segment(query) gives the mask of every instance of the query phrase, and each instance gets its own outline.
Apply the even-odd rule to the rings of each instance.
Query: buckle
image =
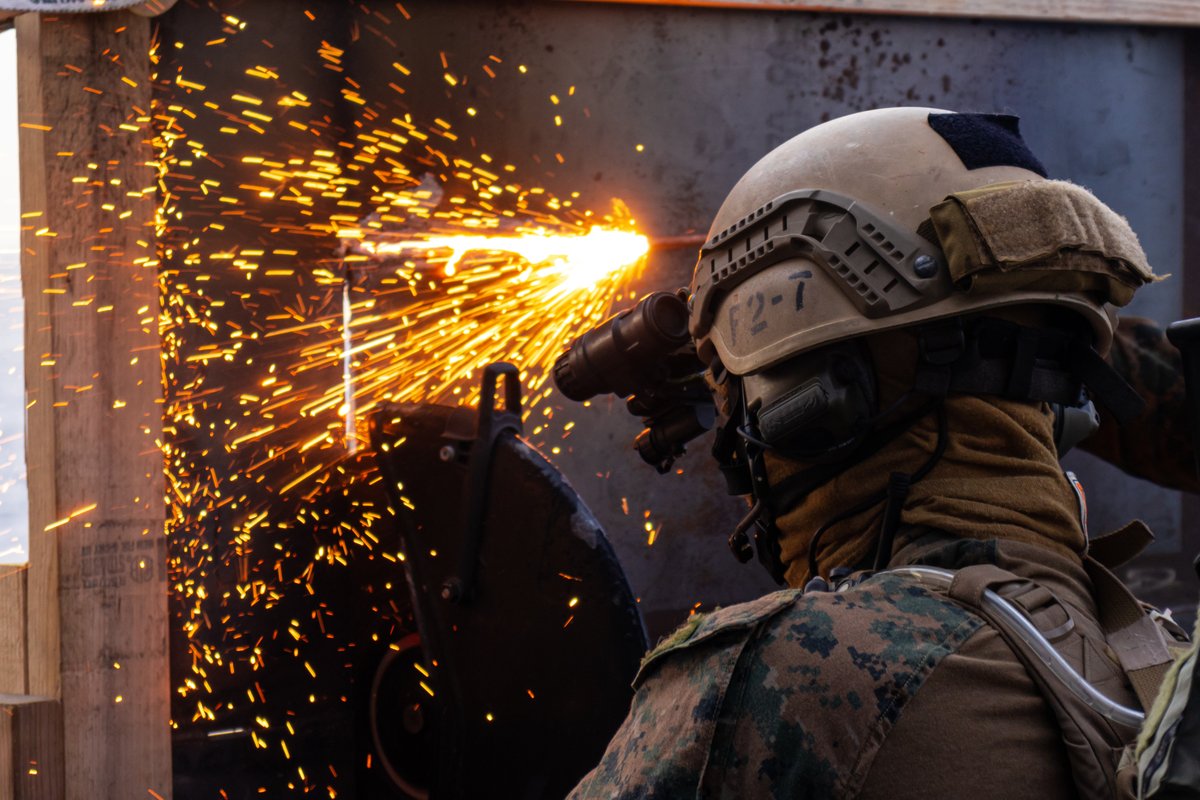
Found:
[[[920,330],[918,336],[920,361],[933,366],[948,366],[959,360],[966,351],[966,340],[961,321],[956,318],[950,323],[925,327]]]

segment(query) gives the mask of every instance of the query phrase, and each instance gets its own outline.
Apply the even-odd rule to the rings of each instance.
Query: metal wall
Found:
[[[409,2],[412,19],[393,53],[354,48],[354,63],[368,82],[394,59],[429,66],[444,52],[452,68],[493,54],[528,71],[450,89],[429,80],[406,97],[411,106],[454,113],[468,103],[480,106],[479,117],[462,122],[482,150],[513,163],[560,194],[581,191],[580,207],[602,208],[611,195],[623,198],[652,237],[703,232],[727,190],[756,159],[790,136],[831,117],[874,107],[911,104],[1020,114],[1024,133],[1053,176],[1084,184],[1131,221],[1158,272],[1175,276],[1141,293],[1129,311],[1167,323],[1180,311],[1184,31],[823,14],[537,3],[499,6],[489,2]],[[727,604],[772,588],[757,566],[737,566],[723,544],[742,509],[724,490],[702,446],[679,463],[684,474],[657,477],[628,446],[639,426],[618,403],[604,401],[586,409],[560,401],[555,416],[578,421],[574,430],[553,459],[593,508],[619,550],[652,627],[660,629],[694,603]],[[1093,532],[1107,530],[1137,515],[1158,531],[1160,551],[1180,551],[1181,498],[1080,454],[1067,459],[1088,486]],[[688,281],[692,252],[656,253],[639,289],[673,288]],[[647,544],[645,511],[658,532],[653,547]]]
[[[1027,138],[1054,175],[1085,183],[1132,221],[1160,273],[1182,274],[1184,32],[647,6],[477,0],[405,0],[402,5],[325,0],[184,0],[159,20],[158,120],[186,130],[164,177],[174,211],[161,238],[167,310],[166,397],[177,491],[172,506],[172,685],[184,686],[198,665],[205,693],[174,693],[176,794],[228,783],[214,758],[235,762],[250,785],[286,786],[296,764],[324,759],[353,781],[356,707],[343,696],[368,685],[377,650],[413,628],[398,565],[379,556],[396,541],[394,529],[377,529],[383,547],[351,547],[346,562],[319,554],[346,541],[338,522],[362,515],[378,486],[331,481],[301,497],[284,489],[309,468],[346,455],[296,446],[325,430],[323,417],[286,418],[286,458],[270,458],[275,441],[242,441],[258,410],[241,398],[260,394],[267,363],[291,364],[305,337],[273,336],[307,320],[341,321],[340,287],[313,278],[316,268],[339,270],[336,242],[305,227],[331,210],[260,200],[260,167],[242,159],[250,154],[303,164],[317,149],[343,166],[353,163],[358,122],[412,115],[417,127],[450,125],[457,139],[436,141],[446,157],[511,166],[511,181],[542,186],[580,209],[606,210],[615,196],[630,205],[642,230],[660,240],[692,237],[692,247],[655,250],[634,293],[688,283],[696,245],[728,189],[756,159],[793,134],[836,115],[878,106],[917,104],[1021,114]],[[724,542],[745,508],[728,496],[702,441],[670,475],[659,476],[630,449],[640,424],[611,398],[582,406],[552,396],[525,427],[531,439],[567,476],[605,528],[626,569],[653,636],[667,632],[695,605],[731,604],[776,588],[759,567],[735,563]],[[1142,515],[1165,535],[1166,561],[1142,575],[1141,590],[1185,586],[1180,499],[1081,456],[1070,458],[1089,486],[1094,530]],[[246,681],[258,676],[257,642],[267,642],[272,708],[302,710],[304,748],[259,750],[236,738],[213,740],[194,703],[220,710],[214,729],[236,732],[260,706],[242,704]],[[264,131],[229,125],[240,90],[263,97],[265,110],[292,91],[312,102],[302,115],[280,110]],[[223,253],[284,246],[297,255],[250,281]],[[1165,323],[1179,314],[1179,277],[1146,290],[1134,309]],[[288,373],[297,397],[341,381],[339,362]],[[417,144],[396,157],[417,174],[455,169]],[[302,660],[284,633],[296,620],[315,625]],[[244,328],[236,358],[208,358]],[[369,475],[367,454],[342,461],[348,475]],[[272,523],[244,533],[260,508],[270,508]],[[204,671],[197,647],[231,669]],[[448,530],[461,511],[444,502]],[[273,587],[271,594],[242,591],[246,585]]]
[[[405,0],[404,13],[360,4],[316,3],[311,24],[282,2],[272,6],[303,33],[288,37],[289,53],[268,56],[308,75],[313,86],[352,80],[373,107],[452,123],[464,156],[478,163],[482,153],[515,167],[512,179],[574,199],[576,207],[604,211],[615,196],[629,204],[643,230],[655,238],[703,233],[728,189],[754,161],[780,142],[825,119],[877,106],[918,105],[1020,114],[1026,137],[1053,175],[1086,185],[1131,221],[1158,272],[1176,276],[1139,294],[1131,310],[1165,323],[1179,316],[1182,266],[1184,31],[896,17],[542,2]],[[702,444],[677,464],[683,473],[659,477],[629,447],[640,426],[618,402],[596,401],[588,408],[552,398],[556,432],[567,421],[577,422],[567,439],[533,436],[588,502],[616,545],[653,631],[663,632],[695,604],[729,604],[774,588],[761,569],[735,563],[724,542],[743,509],[725,490]],[[1158,531],[1162,553],[1181,552],[1179,495],[1127,477],[1083,454],[1068,459],[1088,486],[1094,532],[1140,515]],[[677,249],[655,251],[636,291],[683,286],[690,276],[695,250]],[[241,69],[230,56],[201,55],[211,73],[234,87]],[[315,55],[322,38],[346,48],[338,75]],[[250,15],[252,5],[229,1],[221,8]],[[410,72],[398,94],[396,62]],[[323,100],[335,119],[347,119],[330,99]]]

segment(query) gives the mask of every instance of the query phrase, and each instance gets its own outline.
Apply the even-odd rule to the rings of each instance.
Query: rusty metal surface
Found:
[[[240,160],[250,146],[279,157],[304,157],[316,146],[339,152],[357,117],[339,95],[350,79],[381,106],[451,121],[466,156],[514,165],[514,181],[541,185],[581,207],[603,211],[615,195],[630,204],[643,230],[665,245],[700,235],[736,178],[773,145],[825,118],[877,105],[915,103],[1022,113],[1032,142],[1054,173],[1085,183],[1132,220],[1160,272],[1178,272],[1181,38],[1171,32],[838,16],[560,3],[404,0],[409,19],[376,25],[382,6],[311,0],[312,20],[291,0],[185,0],[162,18],[159,100],[199,108],[205,100],[225,102],[256,65],[280,66],[279,93],[296,90],[313,99],[320,121],[307,130],[282,125],[269,137],[226,136],[224,116],[202,114],[188,126],[191,137],[207,144],[205,158],[167,176],[179,210],[162,241],[177,248],[162,264],[181,283],[191,278],[184,245],[218,217],[223,225],[203,233],[204,252],[273,247],[286,240],[302,265],[335,267],[334,241],[304,235],[305,210],[262,203],[235,210],[201,187],[202,180],[253,185],[259,169]],[[206,670],[202,695],[175,693],[177,795],[225,788],[231,797],[248,797],[261,785],[281,794],[297,764],[329,764],[350,784],[371,778],[359,753],[364,703],[381,651],[410,640],[412,622],[398,566],[365,546],[346,551],[346,567],[333,558],[311,559],[344,539],[337,523],[381,502],[379,486],[363,481],[308,497],[271,492],[310,467],[297,461],[269,462],[234,504],[211,508],[206,492],[249,474],[261,450],[225,447],[231,421],[247,414],[237,398],[257,391],[264,374],[250,365],[282,362],[295,341],[266,336],[244,340],[243,360],[186,360],[215,341],[206,327],[176,330],[178,363],[168,363],[167,403],[177,402],[185,380],[204,375],[195,431],[184,428],[176,445],[212,482],[179,502],[187,524],[174,526],[170,547],[179,585],[203,582],[211,599],[201,606],[183,590],[172,595],[172,686],[194,677],[195,646],[239,664],[238,671]],[[681,473],[658,477],[629,447],[640,427],[619,401],[595,401],[587,408],[551,398],[552,426],[543,427],[542,406],[525,426],[530,438],[562,470],[602,524],[624,566],[652,637],[678,624],[694,604],[730,604],[775,588],[759,567],[734,563],[724,542],[743,509],[729,497],[702,444],[677,464]],[[310,268],[259,276],[249,298],[243,273],[211,269],[212,322],[250,324],[267,332],[293,323],[285,308],[300,306],[313,318],[339,310],[337,291],[312,280]],[[1121,477],[1092,480],[1092,497],[1112,506],[1094,517],[1157,516],[1160,532],[1178,529],[1177,495],[1146,493]],[[656,248],[636,293],[683,285],[695,255],[685,246]],[[260,675],[244,661],[260,641],[271,670],[270,707],[241,700]],[[1138,311],[1165,321],[1176,315],[1174,287],[1166,282],[1139,300]],[[285,709],[304,709],[286,750],[252,746],[251,733],[279,738]],[[249,506],[269,501],[280,525],[241,537]],[[294,374],[298,390],[319,390],[342,377],[339,367]],[[249,35],[226,39],[217,10],[247,19]],[[308,441],[324,423],[312,417],[296,419],[289,435]],[[414,72],[401,97],[388,85],[399,61]],[[284,589],[268,603],[236,587],[278,584]],[[189,95],[173,78],[180,69],[212,93]],[[308,625],[303,659],[288,632],[295,619]],[[380,553],[398,551],[395,531],[380,530]],[[325,48],[346,52],[338,66],[315,57]],[[367,473],[362,455],[344,465],[348,477]],[[197,701],[221,710],[220,721],[195,714]],[[470,82],[442,80],[447,68]],[[254,719],[269,714],[270,732]],[[234,790],[233,765],[245,793]]]
[[[1181,273],[1183,33],[1175,30],[577,3],[405,0],[409,20],[379,26],[360,7],[346,17],[350,31],[304,28],[292,44],[307,59],[323,37],[346,49],[343,76],[309,65],[313,90],[335,94],[344,76],[357,82],[364,97],[390,96],[394,61],[408,65],[421,80],[406,81],[402,104],[453,123],[466,153],[513,165],[522,184],[539,183],[563,198],[579,191],[576,207],[604,210],[613,196],[627,201],[643,230],[654,237],[702,236],[727,190],[756,159],[787,138],[829,117],[873,107],[904,104],[1018,113],[1030,143],[1054,175],[1083,183],[1130,220],[1159,273]],[[639,427],[620,402],[595,401],[588,408],[552,399],[555,422],[550,435],[530,423],[530,438],[562,469],[606,529],[627,571],[652,635],[673,626],[693,604],[729,604],[774,588],[759,567],[737,565],[724,542],[743,509],[726,492],[702,443],[677,464],[683,473],[659,477],[629,447]],[[1083,454],[1069,460],[1088,485],[1094,531],[1108,529],[1135,515],[1145,518],[1159,532],[1161,552],[1189,553],[1197,545],[1180,542],[1180,495],[1131,479]],[[636,292],[673,288],[687,283],[695,255],[685,248],[656,250]],[[1132,309],[1165,324],[1179,315],[1177,278],[1146,289]],[[235,85],[240,69],[227,53],[208,70]],[[468,81],[452,86],[442,80],[441,58]],[[257,227],[241,223],[228,229],[230,238],[262,236]],[[234,369],[217,366],[234,394],[240,379]],[[557,438],[567,420],[577,423],[566,440]],[[329,255],[314,243],[314,259]],[[496,66],[493,80],[481,68]]]
[[[1180,272],[1182,128],[1182,39],[1178,31],[1108,27],[567,3],[409,2],[411,33],[392,51],[355,49],[356,78],[369,82],[395,59],[429,64],[443,51],[451,63],[476,62],[490,54],[528,66],[520,80],[480,81],[454,91],[427,81],[406,99],[415,105],[440,107],[456,121],[465,103],[479,104],[480,116],[466,127],[482,150],[536,176],[560,195],[580,190],[580,207],[602,207],[612,195],[629,202],[641,227],[654,237],[703,232],[727,190],[756,159],[793,134],[830,117],[877,106],[920,104],[963,110],[999,110],[1020,114],[1027,139],[1054,175],[1086,185],[1131,221],[1159,273]],[[602,521],[625,565],[651,630],[660,632],[694,603],[727,604],[772,588],[760,569],[734,563],[724,542],[740,513],[700,445],[679,463],[683,474],[658,478],[628,446],[638,427],[619,402],[595,401],[589,409],[558,401],[555,417],[578,422],[568,439],[537,442],[562,451],[552,457]],[[1069,460],[1089,488],[1093,531],[1105,530],[1137,515],[1159,532],[1159,550],[1180,552],[1180,495],[1132,479],[1081,453]],[[640,291],[680,286],[689,277],[693,255],[683,249],[654,254]],[[1178,278],[1149,288],[1133,304],[1132,311],[1166,323],[1179,315]],[[547,99],[572,87],[576,93],[556,107]],[[658,535],[648,547],[646,511]]]

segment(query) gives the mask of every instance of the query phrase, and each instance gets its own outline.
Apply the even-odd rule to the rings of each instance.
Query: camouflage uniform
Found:
[[[891,798],[970,797],[974,800],[1076,797],[1060,731],[1028,674],[994,629],[956,603],[899,575],[883,573],[842,592],[779,591],[749,603],[698,616],[658,646],[643,663],[631,712],[600,763],[573,792],[572,798]],[[894,563],[925,563],[949,569],[989,562],[1046,586],[1061,600],[1082,633],[1074,659],[1091,682],[1119,703],[1135,704],[1114,662],[1106,655],[1081,566],[1037,546],[1000,542],[966,542],[931,533],[899,553]]]
[[[1146,402],[1146,410],[1135,420],[1123,426],[1101,408],[1101,428],[1080,447],[1136,476],[1164,486],[1200,494],[1200,481],[1196,474],[1183,376],[1179,352],[1168,341],[1163,330],[1150,320],[1134,317],[1121,317],[1109,358],[1111,364],[1138,392]]]
[[[884,573],[841,592],[784,591],[692,619],[647,656],[636,679],[633,708],[599,764],[574,791],[571,798],[732,798],[747,797],[890,798],[970,797],[974,800],[1077,796],[1060,730],[1025,668],[996,631],[966,609],[902,576]],[[1200,491],[1194,469],[1179,354],[1148,319],[1123,318],[1110,356],[1112,365],[1148,401],[1144,414],[1123,428],[1102,410],[1101,430],[1082,447],[1135,475],[1172,487]],[[1090,682],[1115,701],[1135,707],[1137,703],[1104,643],[1088,581],[1078,561],[1037,546],[1005,542],[967,542],[932,533],[900,552],[891,564],[924,563],[951,569],[993,562],[1050,590],[1069,609],[1081,637],[1072,659]]]

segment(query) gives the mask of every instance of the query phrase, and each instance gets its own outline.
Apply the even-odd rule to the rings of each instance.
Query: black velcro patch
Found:
[[[929,125],[950,145],[968,170],[992,166],[1013,166],[1029,170],[1047,178],[1045,168],[1024,142],[1019,131],[1019,118],[1015,115],[967,113],[930,113],[928,119]]]

